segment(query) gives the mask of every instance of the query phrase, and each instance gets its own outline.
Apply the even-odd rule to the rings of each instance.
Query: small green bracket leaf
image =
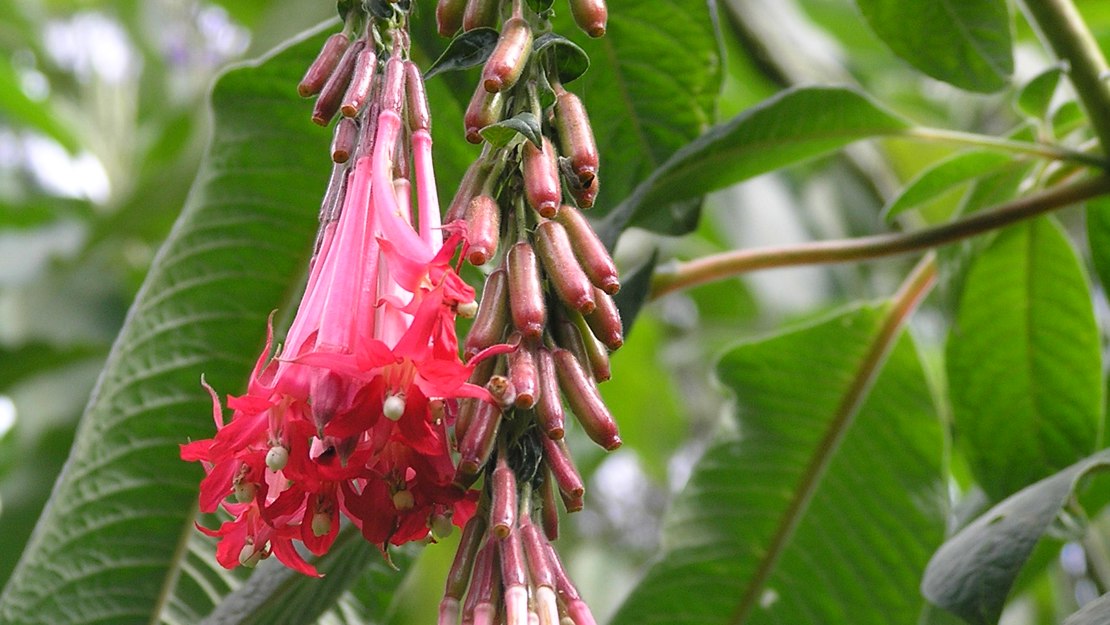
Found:
[[[922,205],[958,185],[970,181],[997,170],[1012,161],[1012,157],[1006,154],[989,151],[971,151],[958,154],[933,165],[922,172],[906,185],[904,189],[883,208],[883,216],[889,222],[902,213]]]
[[[572,41],[555,33],[547,33],[535,39],[533,47],[533,53],[538,56],[550,48],[554,57],[555,66],[559,76],[559,80],[564,84],[569,83],[583,75],[588,70],[590,63],[589,56],[582,48]]]
[[[499,35],[497,31],[491,28],[478,28],[469,31],[463,32],[454,37],[446,49],[424,74],[425,79],[429,79],[438,74],[450,71],[464,70],[484,64],[496,45]]]
[[[1047,118],[1049,106],[1054,95],[1060,79],[1065,70],[1062,65],[1056,65],[1043,71],[1031,79],[1019,90],[1015,103],[1016,110],[1029,117],[1043,119]]]
[[[480,132],[481,136],[495,148],[504,147],[520,136],[530,141],[537,147],[542,147],[542,131],[538,119],[530,112],[521,112],[513,117],[485,127]]]

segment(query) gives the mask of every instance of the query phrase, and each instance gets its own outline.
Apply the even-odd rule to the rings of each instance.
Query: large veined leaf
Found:
[[[980,484],[996,500],[1067,466],[1097,449],[1102,419],[1103,392],[1099,338],[1086,277],[1067,238],[1051,218],[1043,218],[1006,229],[971,265],[965,280],[954,327],[947,346],[947,367],[956,435]]]
[[[709,192],[788,165],[820,156],[867,137],[896,133],[907,128],[909,124],[878,105],[865,95],[853,89],[840,87],[803,87],[784,91],[724,123],[715,126],[682,148],[657,169],[625,200],[605,218],[604,233],[609,236],[623,229],[627,223],[655,228],[663,220],[673,220],[668,208],[675,204],[696,199]]]
[[[911,339],[889,333],[894,308],[886,305],[853,309],[797,330],[735,347],[726,353],[717,368],[721,381],[737,395],[737,426],[709,448],[665,519],[662,550],[653,566],[616,615],[614,625],[649,624],[837,623],[878,624],[915,622],[923,604],[915,590],[930,553],[943,538],[946,507],[941,464],[942,435],[928,386]],[[895,343],[885,362],[880,355],[889,341]]]
[[[1000,89],[1006,85],[1013,70],[1012,45],[1006,0],[918,0],[914,2],[903,2],[899,0],[856,0],[861,11],[876,34],[897,54],[919,70],[933,77],[968,90],[988,92]]]
[[[328,173],[328,134],[308,123],[309,107],[296,96],[295,84],[320,43],[320,38],[297,43],[263,63],[230,71],[215,86],[211,100],[216,119],[213,140],[184,211],[157,258],[117,340],[79,428],[76,443],[48,507],[0,599],[0,622],[13,623],[151,623],[157,619],[177,578],[190,534],[200,469],[178,460],[178,444],[212,434],[211,403],[199,384],[201,372],[220,391],[239,392],[264,336],[266,315],[275,308],[288,308],[298,291],[315,229],[315,217]]]
[[[1077,463],[1016,493],[992,508],[947,541],[931,559],[922,582],[922,591],[929,600],[976,625],[985,625],[997,622],[1008,594],[1020,570],[1032,553],[1036,544],[1072,496],[1081,478],[1097,469],[1104,469],[1110,462],[1110,453],[1102,452]],[[1105,602],[1102,607],[1083,611],[1065,622],[1071,625],[1082,623],[1104,623],[1106,619],[1086,620],[1095,614],[1107,614]]]

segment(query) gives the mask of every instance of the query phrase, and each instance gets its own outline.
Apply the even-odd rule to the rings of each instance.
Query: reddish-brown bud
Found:
[[[520,525],[519,529],[525,554],[528,561],[528,570],[533,585],[555,588],[555,578],[549,562],[546,547],[546,542],[537,527],[529,519],[525,518]]]
[[[546,308],[544,302],[543,291],[538,262],[533,248],[527,242],[520,242],[511,247],[507,256],[508,265],[509,297],[511,315],[515,326],[525,338],[537,339],[542,335],[546,322]]]
[[[593,335],[605,345],[610,351],[615,351],[623,345],[623,329],[619,311],[612,297],[605,293],[599,288],[595,292],[595,299],[597,306],[594,311],[584,317]]]
[[[596,382],[603,382],[611,379],[611,368],[608,350],[593,334],[583,316],[572,311],[571,315],[573,323],[578,330],[589,365],[591,374]]]
[[[531,207],[545,218],[552,218],[557,214],[561,197],[557,156],[554,147],[545,136],[542,142],[542,149],[538,148],[530,141],[525,141],[523,149],[523,170],[525,196]]]
[[[482,27],[487,27],[491,28],[496,25],[500,0],[468,0],[465,9],[463,16],[462,23],[464,31],[468,31]]]
[[[599,156],[596,143],[586,110],[580,99],[573,93],[565,91],[558,94],[554,110],[554,118],[560,142],[561,154],[569,160],[571,169],[582,185],[588,185],[597,174],[599,166]]]
[[[541,346],[536,352],[537,373],[539,382],[539,396],[535,407],[539,425],[549,439],[562,439],[565,431],[565,417],[558,382],[553,353]]]
[[[491,533],[498,538],[503,539],[507,537],[516,523],[518,498],[516,477],[504,456],[499,455],[495,468],[492,474],[492,483],[490,505],[490,525]]]
[[[500,568],[498,564],[498,542],[490,537],[476,554],[470,587],[467,593],[463,613],[463,622],[476,624],[483,623],[492,624],[496,615],[497,608],[496,604],[499,597],[500,581]]]
[[[381,102],[382,111],[392,111],[400,115],[403,110],[405,98],[405,72],[403,59],[398,55],[394,54],[386,62],[379,101]]]
[[[354,119],[344,117],[337,123],[331,146],[332,161],[336,163],[344,163],[348,161],[355,148],[358,134],[358,126]]]
[[[585,341],[578,328],[570,319],[566,312],[560,310],[559,319],[552,324],[553,334],[557,345],[570,352],[583,368],[590,368],[589,357],[586,350]]]
[[[471,164],[460,182],[457,190],[445,214],[444,223],[449,223],[465,218],[467,209],[472,198],[480,193],[490,173],[490,163],[484,159],[480,159]]]
[[[611,256],[585,216],[573,206],[564,205],[555,218],[565,229],[573,251],[583,270],[593,284],[610,295],[616,294],[620,288],[619,272]]]
[[[576,24],[591,37],[596,38],[604,36],[607,22],[607,8],[605,0],[570,0],[571,12]]]
[[[541,502],[541,520],[545,536],[550,541],[554,541],[558,539],[559,533],[559,519],[556,501],[556,487],[550,471],[546,471],[540,488]]]
[[[587,185],[569,185],[570,189],[570,193],[580,208],[587,209],[591,208],[594,204],[599,190],[599,177],[595,176]]]
[[[463,438],[459,443],[459,452],[460,456],[456,478],[456,483],[468,485],[477,477],[478,473],[488,460],[493,448],[502,417],[500,406],[486,402],[481,402],[478,407],[467,429]]]
[[[594,382],[571,353],[561,349],[556,349],[554,355],[560,386],[572,411],[587,434],[591,439],[608,451],[618,448],[621,444],[615,420],[605,404]]]
[[[549,468],[559,490],[566,495],[580,499],[584,494],[584,485],[582,479],[571,458],[569,450],[566,445],[565,440],[561,439],[556,441],[545,437],[541,437],[544,450],[544,460]]]
[[[594,295],[594,288],[575,255],[570,240],[564,227],[555,221],[545,221],[536,228],[536,249],[547,276],[559,298],[573,309],[583,313],[590,313],[596,306]]]
[[[335,115],[338,110],[352,77],[358,56],[362,51],[365,45],[364,40],[359,40],[347,47],[334,70],[320,91],[312,112],[312,122],[325,127]]]
[[[418,130],[431,130],[431,115],[424,82],[422,74],[418,66],[413,61],[404,61],[405,84],[407,99],[407,106],[406,110],[409,122],[409,130],[414,132]]]
[[[319,93],[336,68],[351,42],[345,33],[335,33],[326,40],[316,58],[307,70],[304,76],[298,85],[298,93],[303,97],[308,97]]]
[[[532,34],[531,25],[522,17],[512,17],[504,22],[498,42],[486,62],[482,74],[482,83],[486,91],[493,93],[509,89],[517,82],[527,62],[532,46]]]
[[[508,409],[514,405],[516,397],[516,390],[511,380],[505,376],[501,375],[494,375],[490,379],[486,386],[495,401],[500,405],[502,409]]]
[[[480,131],[487,126],[500,121],[503,111],[505,98],[502,92],[489,93],[481,83],[476,89],[469,103],[464,116],[464,128],[466,141],[477,145],[483,141]]]
[[[376,67],[377,57],[373,50],[365,47],[356,58],[351,80],[343,97],[340,112],[346,117],[355,117],[369,96]]]
[[[464,343],[464,354],[467,359],[471,358],[482,350],[500,342],[504,335],[509,324],[509,307],[511,297],[509,293],[509,277],[504,269],[498,269],[491,273],[487,278],[483,288],[478,310]]]
[[[455,422],[455,433],[456,449],[458,448],[458,444],[465,436],[466,432],[474,417],[479,407],[485,401],[475,398],[460,398],[458,405],[458,410]],[[496,365],[497,358],[487,358],[476,365],[468,381],[477,386],[485,386],[492,375]]]
[[[441,37],[450,37],[456,33],[461,28],[463,21],[463,15],[467,4],[466,0],[439,0],[436,7],[436,14],[437,30]]]
[[[500,541],[499,549],[501,564],[501,573],[504,595],[505,625],[528,625],[528,577],[520,531],[517,528]]]
[[[458,600],[462,598],[465,592],[473,570],[477,553],[485,538],[486,522],[484,515],[475,514],[463,529],[460,542],[446,580],[444,596]]]
[[[496,200],[489,195],[482,194],[472,197],[466,212],[467,236],[467,260],[476,267],[485,264],[496,254],[500,235],[500,224],[501,210]]]
[[[565,510],[569,513],[580,512],[584,506],[584,496],[571,494],[560,490],[560,496],[563,502]]]
[[[538,372],[533,351],[527,344],[519,340],[516,349],[507,355],[509,376],[516,393],[514,404],[517,408],[530,409],[535,405],[539,391]]]

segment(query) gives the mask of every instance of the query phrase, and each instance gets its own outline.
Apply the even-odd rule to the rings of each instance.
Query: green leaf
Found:
[[[50,100],[36,101],[28,97],[21,87],[20,79],[11,62],[11,55],[3,55],[0,59],[0,110],[7,119],[30,127],[52,138],[72,153],[80,149],[80,144],[73,129],[65,122],[64,118],[51,110]]]
[[[260,64],[232,69],[217,82],[212,95],[214,118],[213,138],[194,188],[180,218],[153,265],[113,349],[84,416],[68,462],[54,489],[53,497],[0,599],[0,620],[6,624],[51,623],[145,624],[156,621],[178,574],[188,537],[197,530],[191,525],[201,469],[178,460],[178,444],[212,435],[211,402],[199,384],[201,372],[220,391],[239,392],[263,341],[267,313],[276,308],[289,309],[299,289],[316,227],[316,214],[328,174],[327,133],[308,122],[309,109],[292,88],[323,41],[320,35],[299,42]]]
[[[515,116],[487,126],[480,131],[481,136],[494,147],[498,148],[506,146],[518,137],[522,137],[538,147],[542,147],[542,132],[539,121],[531,112],[521,112]]]
[[[1062,66],[1056,65],[1043,71],[1031,79],[1019,90],[1015,103],[1017,110],[1027,116],[1039,119],[1045,119],[1052,99],[1064,70]]]
[[[1093,470],[1110,465],[1110,452],[1105,451],[1077,463],[1016,493],[995,506],[945,542],[931,559],[922,582],[922,592],[931,602],[960,616],[974,625],[996,624],[1011,587],[1023,565],[1029,557],[1038,541],[1072,495],[1080,479]]]
[[[495,29],[482,27],[460,33],[454,37],[446,49],[425,72],[424,76],[426,80],[438,74],[445,72],[469,69],[484,64],[496,45],[499,35]]]
[[[554,57],[554,65],[558,73],[559,79],[564,84],[572,82],[586,73],[590,65],[590,58],[583,49],[572,41],[563,36],[556,33],[546,33],[535,39],[532,52],[537,55],[542,54],[544,50],[551,49],[551,53]]]
[[[942,437],[928,384],[909,336],[889,337],[890,305],[852,309],[793,331],[737,346],[726,353],[718,366],[719,379],[734,392],[738,406],[736,421],[706,452],[665,518],[662,552],[612,620],[613,625],[792,623],[852,623],[860,625],[916,622],[922,603],[915,590],[930,553],[943,538],[946,502],[941,461]],[[888,343],[895,343],[884,362],[879,354]]]
[[[908,210],[921,206],[956,186],[992,172],[1011,162],[1012,158],[1008,155],[989,151],[969,151],[961,153],[932,165],[919,174],[895,197],[884,207],[883,214],[888,221]]]
[[[695,199],[709,192],[776,169],[832,152],[860,139],[899,132],[909,127],[907,122],[886,110],[862,93],[846,87],[805,87],[786,90],[707,132],[678,151],[638,186],[632,194],[607,217],[604,228],[608,230],[621,230],[626,224],[659,226],[652,221],[656,213],[679,201]]]
[[[1110,294],[1110,198],[1105,196],[1088,201],[1086,209],[1086,229],[1092,263],[1103,288],[1104,293]]]
[[[1087,121],[1086,115],[1078,103],[1072,100],[1063,103],[1051,114],[1051,122],[1054,136],[1058,138],[1064,137],[1081,128],[1086,127]]]
[[[14,349],[0,348],[0,392],[3,392],[22,381],[36,375],[95,358],[103,358],[106,351],[104,347],[95,345],[57,346],[45,343],[33,342]]]
[[[1005,0],[918,0],[911,2],[896,0],[856,0],[860,10],[871,27],[893,52],[927,75],[971,91],[993,92],[1006,86],[1013,69],[1010,17]]]
[[[1103,407],[1100,344],[1087,281],[1074,250],[1054,220],[1043,218],[1004,230],[970,266],[947,347],[947,367],[955,430],[971,468],[985,491],[997,500],[1092,453],[1099,443]]]

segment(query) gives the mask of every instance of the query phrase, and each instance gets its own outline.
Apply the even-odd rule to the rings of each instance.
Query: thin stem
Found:
[[[788,246],[732,251],[681,263],[672,269],[661,269],[653,278],[651,298],[656,298],[674,291],[760,269],[802,265],[839,263],[914,252],[954,242],[987,232],[1091,198],[1110,193],[1110,176],[1099,176],[1060,186],[1007,203],[991,211],[980,212],[952,222],[910,233],[890,233],[842,240],[824,241]]]
[[[1070,161],[1105,169],[1110,168],[1110,164],[1105,157],[1060,146],[1031,142],[1019,141],[972,133],[927,127],[914,127],[905,131],[902,136],[919,139],[985,148],[1046,158],[1061,161]]]
[[[1110,69],[1093,36],[1071,0],[1025,0],[1023,4],[1030,21],[1059,57],[1070,65],[1068,75],[1075,88],[1102,147],[1104,154],[1110,149],[1110,85],[1107,80]]]

